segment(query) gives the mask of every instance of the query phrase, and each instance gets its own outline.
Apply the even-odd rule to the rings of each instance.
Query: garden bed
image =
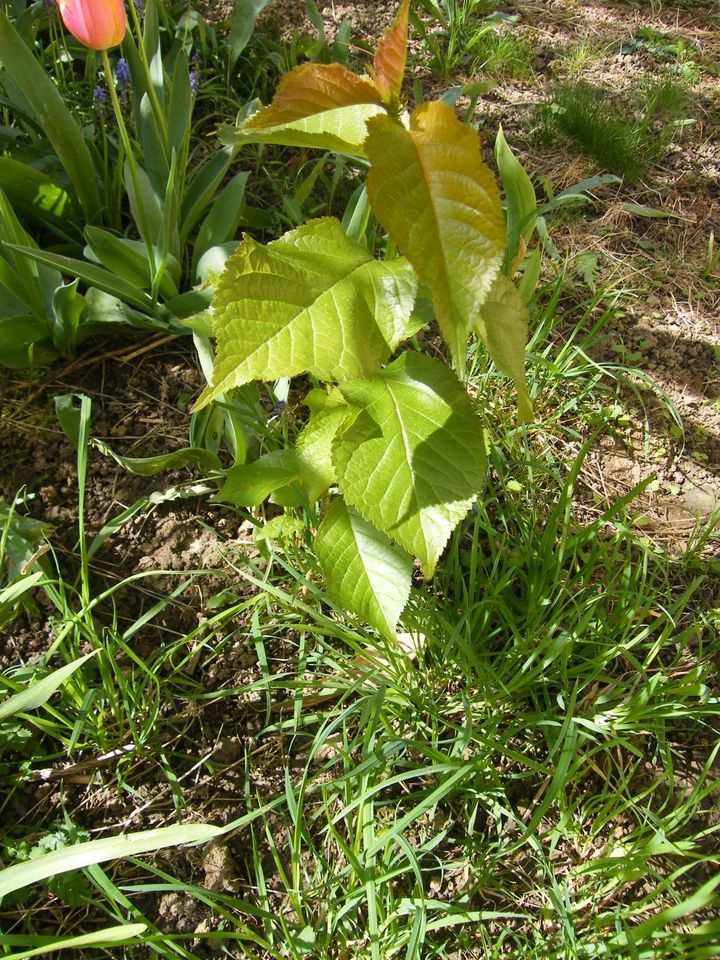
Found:
[[[54,590],[37,593],[0,634],[0,668],[17,688],[43,666],[55,667],[98,649],[105,666],[76,676],[45,710],[3,724],[2,865],[92,839],[180,824],[239,825],[208,845],[176,847],[63,875],[7,898],[0,904],[0,949],[7,953],[126,922],[148,927],[112,956],[383,957],[702,957],[718,947],[717,693],[720,545],[715,528],[720,501],[720,265],[712,236],[720,236],[720,46],[717,15],[706,5],[520,3],[499,5],[513,44],[487,46],[487,67],[462,52],[449,65],[412,29],[405,93],[419,86],[428,100],[457,85],[456,110],[473,106],[489,166],[499,125],[544,201],[607,170],[542,117],[560,85],[588,82],[623,100],[648,81],[671,76],[685,96],[666,155],[636,182],[590,183],[583,202],[548,213],[541,276],[532,309],[527,374],[535,405],[535,423],[514,430],[515,390],[482,358],[473,369],[491,447],[487,492],[453,537],[431,586],[414,576],[407,629],[423,637],[415,657],[390,648],[327,597],[316,565],[304,550],[316,531],[265,542],[256,533],[280,508],[237,509],[212,499],[216,489],[197,464],[138,477],[109,456],[146,458],[187,448],[191,408],[206,383],[191,337],[157,332],[90,339],[74,357],[37,370],[3,373],[0,498],[46,526],[39,539]],[[282,220],[282,206],[320,154],[271,149],[248,161],[247,197]],[[350,62],[362,63],[395,13],[390,3],[319,3],[329,50],[344,19],[351,22]],[[309,31],[304,2],[277,0],[266,8],[237,69],[243,80],[268,52],[261,39],[307,52],[295,34]],[[77,452],[55,415],[55,398],[71,394],[90,399],[90,445]],[[276,437],[298,429],[300,396],[278,403],[269,388],[260,395],[265,426]],[[323,214],[351,190],[329,158],[310,200]],[[136,506],[87,560],[79,549]],[[448,36],[423,8],[427,34],[443,49]],[[206,19],[222,22],[230,8],[208,5]],[[441,340],[426,332],[424,350],[442,353]],[[77,475],[87,461],[83,511]],[[273,228],[265,222],[252,232],[266,242]]]

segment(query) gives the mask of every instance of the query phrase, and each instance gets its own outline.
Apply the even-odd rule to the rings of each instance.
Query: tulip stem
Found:
[[[147,92],[157,125],[161,135],[168,160],[170,159],[170,144],[165,116],[159,102],[153,81],[152,74],[145,47],[142,29],[135,5],[134,0],[129,0],[128,7],[137,39],[137,47],[146,77]]]
[[[102,49],[101,55],[111,99],[117,122],[120,135],[127,160],[136,200],[138,213],[140,231],[146,244],[150,267],[150,283],[153,288],[156,271],[155,252],[151,240],[147,218],[140,185],[140,181],[137,166],[115,87],[114,78],[106,49]]]

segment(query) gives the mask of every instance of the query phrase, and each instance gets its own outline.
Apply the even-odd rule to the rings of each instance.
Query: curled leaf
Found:
[[[282,79],[271,104],[262,108],[238,126],[232,136],[232,141],[270,143],[345,152],[364,156],[363,145],[366,135],[365,123],[371,116],[383,111],[383,100],[380,92],[373,82],[367,78],[355,75],[339,64],[308,64],[299,65]]]
[[[399,97],[405,70],[407,51],[409,12],[409,0],[402,0],[397,16],[391,27],[386,30],[381,39],[375,54],[373,67],[370,72],[385,102]]]

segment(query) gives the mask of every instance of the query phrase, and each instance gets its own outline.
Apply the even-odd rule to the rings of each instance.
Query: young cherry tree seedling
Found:
[[[282,80],[271,104],[262,108],[232,132],[235,140],[341,151],[370,161],[366,188],[373,212],[402,256],[380,261],[349,236],[334,217],[310,221],[265,246],[246,236],[220,277],[208,324],[218,350],[213,379],[196,404],[196,411],[243,383],[309,374],[328,386],[307,396],[311,415],[292,450],[276,451],[230,470],[218,499],[246,506],[258,505],[270,494],[280,504],[323,504],[314,545],[331,598],[387,636],[393,637],[410,592],[414,558],[429,579],[450,536],[482,489],[487,464],[483,431],[463,382],[467,341],[472,331],[481,336],[499,367],[517,381],[521,420],[532,415],[522,367],[528,318],[521,294],[501,271],[506,255],[506,226],[496,179],[482,160],[479,135],[442,102],[427,102],[405,117],[401,97],[408,36],[408,0],[403,0],[396,20],[381,39],[368,77],[355,75],[339,64],[299,66]],[[437,322],[453,366],[410,349],[388,362],[405,338],[420,283],[430,292]],[[513,264],[524,247],[524,211],[515,209]],[[505,155],[505,166],[521,179]]]

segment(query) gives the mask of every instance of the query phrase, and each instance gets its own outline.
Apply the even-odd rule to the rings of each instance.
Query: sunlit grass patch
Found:
[[[640,179],[664,158],[671,143],[677,138],[681,124],[690,109],[683,85],[669,77],[646,85],[630,94],[630,105],[622,103],[607,90],[583,81],[559,84],[553,90],[552,100],[539,110],[540,132],[545,138],[568,137],[603,168],[633,181]]]

